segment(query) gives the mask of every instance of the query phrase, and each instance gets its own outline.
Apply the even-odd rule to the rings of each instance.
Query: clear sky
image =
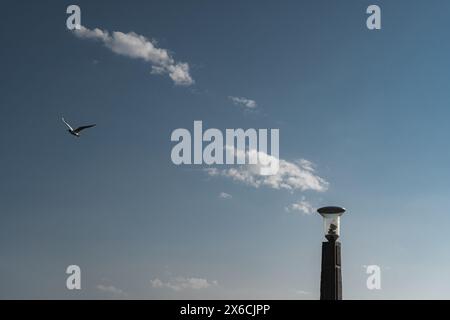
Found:
[[[77,1],[82,13],[83,35],[66,29],[68,1],[2,1],[0,25],[0,298],[211,298],[318,299],[319,291],[322,220],[313,210],[324,205],[341,205],[348,208],[341,225],[344,295],[346,299],[450,298],[450,255],[448,234],[450,226],[450,58],[450,3],[446,1],[330,1]],[[193,129],[193,120],[202,120],[205,128],[280,128],[280,156],[289,167],[284,180],[299,172],[319,183],[315,187],[303,180],[286,185],[253,184],[247,178],[237,179],[226,169],[218,176],[208,175],[207,166],[177,166],[172,163],[170,133],[177,128]],[[382,30],[372,32],[366,28],[366,7],[377,3],[382,9]],[[382,268],[382,290],[368,291],[364,266],[376,264]],[[78,264],[82,271],[82,291],[66,290],[67,265]],[[74,125],[97,123],[79,138],[68,135],[61,116]]]

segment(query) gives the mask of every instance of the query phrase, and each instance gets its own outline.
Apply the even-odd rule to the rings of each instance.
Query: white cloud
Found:
[[[150,280],[152,287],[157,288],[167,288],[171,289],[175,291],[179,291],[187,289],[197,290],[209,288],[209,287],[218,285],[218,281],[212,281],[210,282],[206,279],[191,277],[175,277],[166,282],[164,282],[157,278]]]
[[[314,212],[314,208],[309,202],[304,199],[306,198],[301,198],[303,199],[298,202],[292,204],[284,209],[288,212],[293,212],[297,211],[304,214],[308,215]]]
[[[164,287],[165,285],[160,279],[156,278],[157,279],[150,280],[152,287],[159,288]]]
[[[73,31],[76,36],[83,39],[87,39],[96,40],[101,42],[114,53],[131,58],[141,59],[152,64],[152,74],[167,74],[173,80],[176,85],[181,85],[188,86],[195,83],[189,72],[189,66],[187,63],[177,62],[172,58],[168,50],[157,47],[155,42],[133,32],[125,33],[117,31],[110,33],[107,31],[96,28],[92,30],[81,25],[81,29]]]
[[[117,296],[127,296],[127,294],[122,290],[111,285],[103,285],[101,284],[96,286],[97,289],[103,292]]]
[[[231,199],[232,197],[231,195],[225,192],[221,192],[219,195],[219,198],[226,199]]]
[[[108,40],[109,36],[107,31],[104,31],[97,28],[91,30],[83,26],[82,25],[80,29],[76,29],[73,31],[78,37],[83,38],[95,40],[99,40],[105,42]]]
[[[257,106],[257,105],[256,101],[243,97],[239,97],[229,96],[228,98],[236,105],[251,109],[255,109]]]
[[[275,189],[284,189],[292,191],[297,190],[305,191],[310,190],[322,192],[327,190],[329,183],[315,173],[314,165],[309,160],[301,159],[295,162],[290,162],[279,158],[279,168],[275,175],[261,175],[261,165],[242,165],[226,169],[210,168],[205,169],[208,175],[213,176],[221,176],[229,178],[234,181],[243,183],[256,188],[263,186]],[[273,156],[254,150],[246,151],[250,163],[250,158],[255,157],[270,159],[274,157]]]
[[[311,294],[310,292],[302,290],[296,290],[296,294],[301,295],[307,295]]]

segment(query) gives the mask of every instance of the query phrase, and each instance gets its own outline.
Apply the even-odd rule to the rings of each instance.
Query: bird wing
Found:
[[[92,124],[92,125],[81,126],[77,128],[74,130],[72,130],[76,133],[78,133],[83,130],[89,128],[96,126],[96,124]]]
[[[73,131],[73,129],[65,120],[63,116],[62,119],[62,120],[71,131]]]

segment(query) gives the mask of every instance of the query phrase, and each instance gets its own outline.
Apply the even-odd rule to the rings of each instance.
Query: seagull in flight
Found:
[[[89,125],[83,126],[77,127],[79,128],[73,129],[65,120],[63,116],[62,119],[62,120],[66,125],[69,129],[67,131],[71,134],[77,137],[80,137],[80,133],[82,130],[96,126],[96,124]]]

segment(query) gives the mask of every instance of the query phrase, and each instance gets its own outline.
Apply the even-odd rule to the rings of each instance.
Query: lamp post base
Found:
[[[328,239],[332,241],[322,243],[322,262],[321,277],[320,296],[320,300],[342,300],[342,286],[341,263],[341,244],[337,241],[333,241],[334,239]]]

